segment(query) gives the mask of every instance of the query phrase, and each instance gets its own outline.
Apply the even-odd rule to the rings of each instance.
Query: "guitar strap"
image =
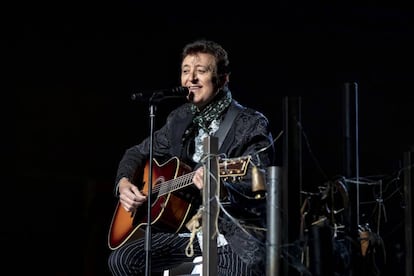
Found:
[[[230,106],[228,111],[224,118],[224,119],[221,123],[219,128],[214,134],[215,137],[218,137],[218,149],[220,149],[223,143],[232,124],[235,118],[239,112],[242,108],[242,106],[235,101],[234,101],[231,106]]]

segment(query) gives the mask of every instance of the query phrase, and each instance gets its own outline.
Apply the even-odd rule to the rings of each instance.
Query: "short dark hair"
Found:
[[[220,76],[224,74],[228,74],[230,73],[228,53],[221,45],[215,42],[210,40],[201,39],[195,41],[188,44],[183,48],[182,55],[182,59],[189,55],[192,55],[198,53],[205,53],[210,54],[214,56],[216,60],[217,70],[217,75]]]

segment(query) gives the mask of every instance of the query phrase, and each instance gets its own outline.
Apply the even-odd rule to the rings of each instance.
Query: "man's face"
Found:
[[[194,55],[189,55],[184,58],[182,62],[181,69],[181,85],[188,87],[190,92],[186,98],[194,104],[199,108],[206,106],[214,97],[218,91],[215,80],[216,65],[215,58],[210,54],[202,53],[198,53]]]

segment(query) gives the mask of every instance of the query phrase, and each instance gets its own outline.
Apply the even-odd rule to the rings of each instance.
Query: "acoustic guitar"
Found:
[[[182,162],[177,157],[173,157],[161,165],[156,159],[153,159],[153,165],[151,189],[151,225],[158,229],[162,229],[167,232],[177,233],[181,231],[188,220],[192,205],[190,201],[173,193],[192,184],[194,173],[189,166]],[[145,232],[144,226],[148,225],[148,204],[143,204],[133,213],[126,211],[118,200],[111,222],[108,237],[108,244],[110,249],[115,250],[127,242],[144,236]],[[218,161],[218,173],[220,178],[227,178],[231,177],[235,179],[245,176],[250,159],[250,155],[245,157],[231,158],[223,158]],[[142,193],[148,195],[149,188],[148,183],[150,168],[149,160],[147,162],[144,171],[142,181],[143,184]]]

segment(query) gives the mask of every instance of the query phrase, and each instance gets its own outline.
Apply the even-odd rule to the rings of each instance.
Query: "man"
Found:
[[[248,170],[238,181],[221,178],[220,184],[225,193],[221,199],[226,212],[220,212],[219,231],[224,237],[218,245],[217,271],[219,275],[265,275],[265,252],[266,202],[265,198],[257,198],[252,188],[252,167],[263,169],[273,164],[274,152],[268,119],[260,112],[243,106],[234,100],[228,86],[230,75],[228,53],[215,41],[197,40],[185,46],[182,53],[181,72],[181,85],[190,89],[187,98],[188,102],[180,106],[169,114],[165,124],[154,133],[153,146],[155,159],[168,163],[174,156],[193,170],[191,186],[177,192],[177,198],[186,199],[192,206],[186,221],[190,219],[200,204],[200,191],[203,187],[204,173],[204,162],[203,142],[205,138],[220,133],[220,128],[224,128],[226,124],[230,124],[225,137],[219,150],[220,156],[227,158],[249,157]],[[142,174],[149,157],[150,141],[148,137],[143,142],[128,149],[119,164],[116,180],[116,192],[121,207],[133,216],[145,206],[148,198],[141,183],[136,183],[135,176]],[[164,270],[192,260],[194,256],[188,256],[186,249],[190,241],[189,237],[167,229],[157,228],[154,224],[154,229],[151,239],[151,272],[160,273]],[[132,239],[114,250],[109,257],[109,268],[113,275],[144,275],[146,262],[145,239]],[[195,256],[203,255],[196,239],[192,244]],[[160,161],[155,164],[163,167]],[[234,120],[228,122],[234,114]],[[152,184],[153,189],[160,188]]]

